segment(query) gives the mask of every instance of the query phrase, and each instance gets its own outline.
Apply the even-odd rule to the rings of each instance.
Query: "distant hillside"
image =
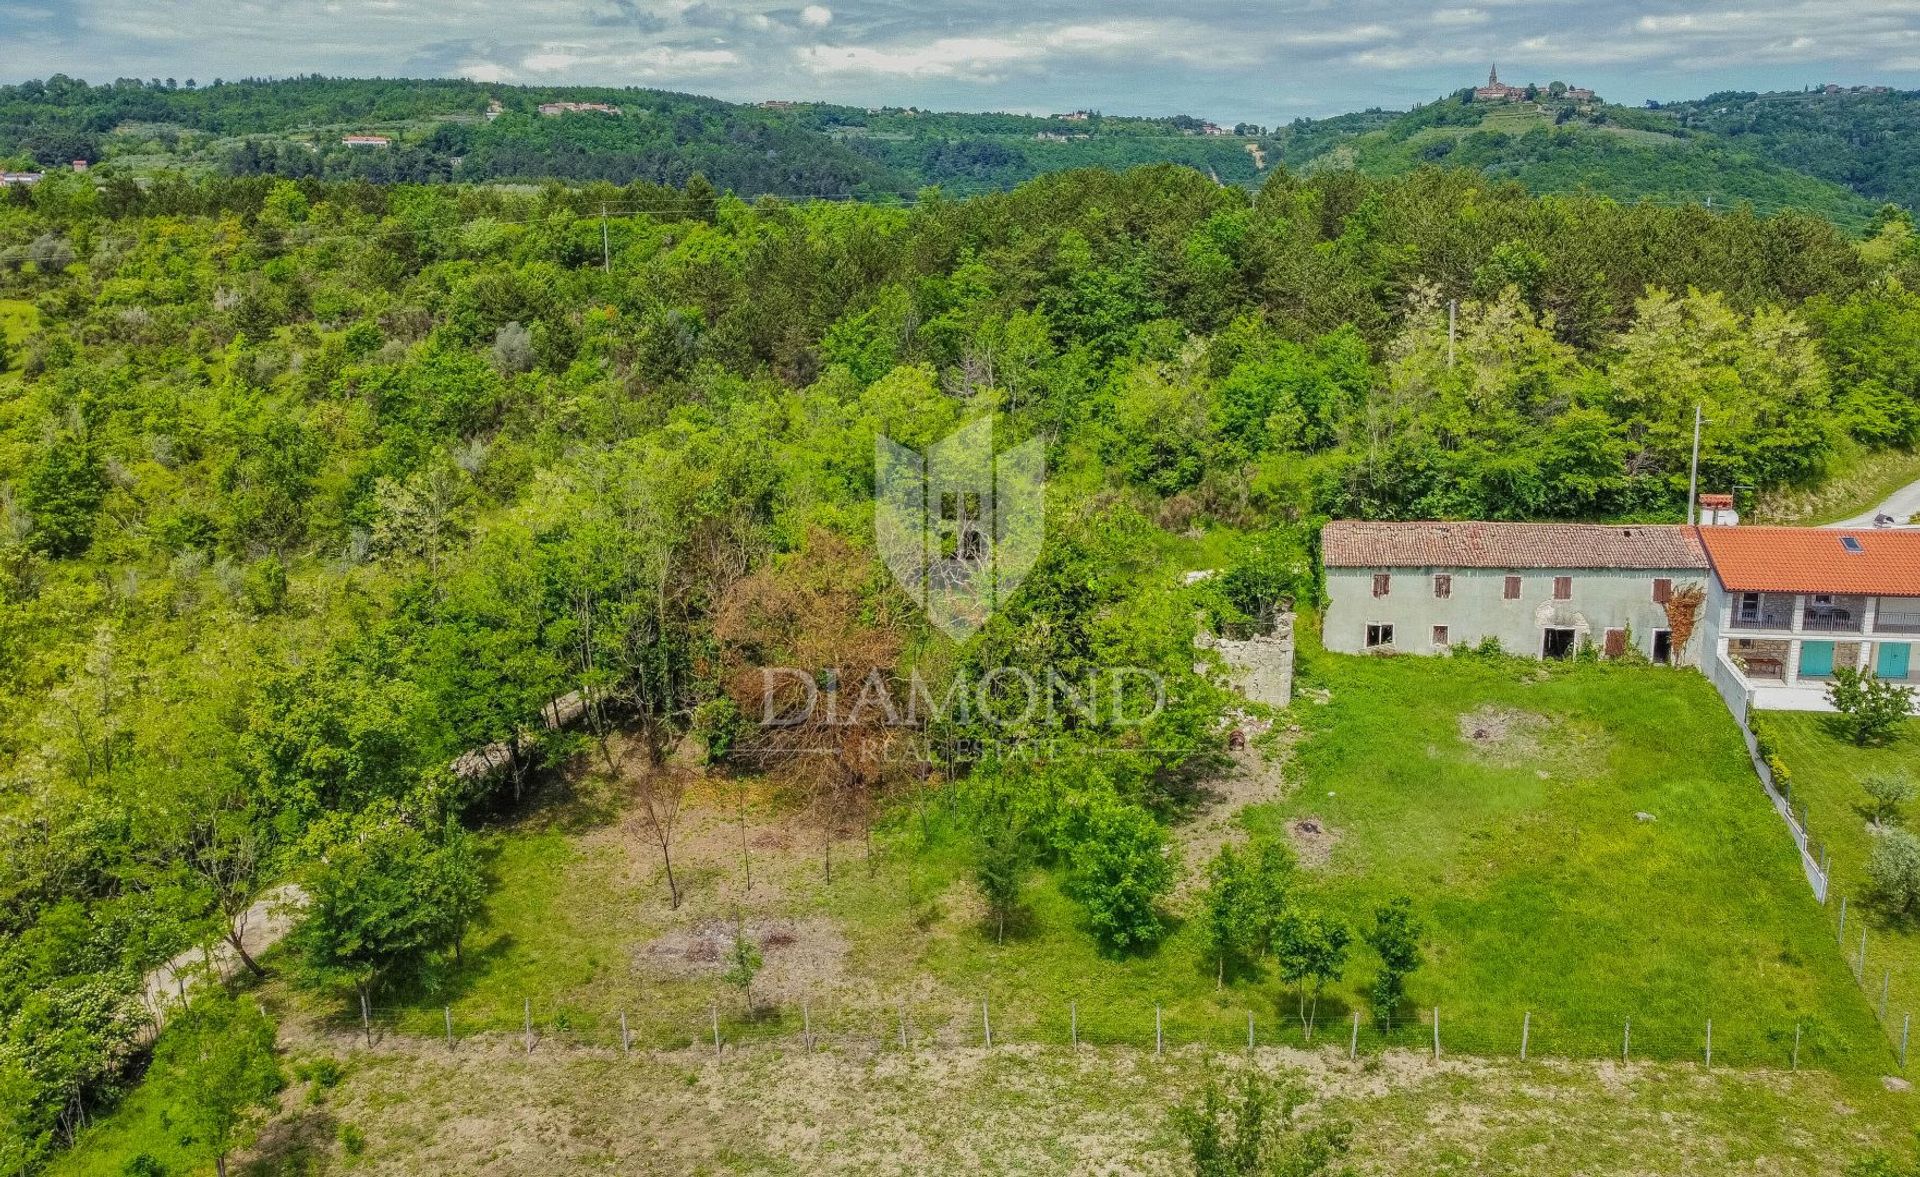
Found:
[[[1513,178],[1534,192],[1589,192],[1624,200],[1684,201],[1728,207],[1746,202],[1764,214],[1797,207],[1854,228],[1866,225],[1875,203],[1830,179],[1819,178],[1764,156],[1733,139],[1686,127],[1664,112],[1564,100],[1505,103],[1474,102],[1463,93],[1416,110],[1362,134],[1339,137],[1304,164],[1306,169],[1351,168],[1374,175],[1399,174],[1425,165],[1468,167],[1494,178]]]
[[[932,183],[962,191],[1010,186],[1044,173],[1089,166],[1120,168],[1161,161],[1187,164],[1228,184],[1257,184],[1283,154],[1282,139],[1256,127],[1218,128],[1192,117],[1122,118],[1087,112],[1053,118],[786,103],[740,104],[655,90],[581,87],[526,88],[447,80],[409,81],[308,78],[189,87],[128,82],[96,87],[56,77],[0,89],[0,156],[26,157],[46,167],[84,158],[136,176],[169,170],[402,181],[542,180],[681,183],[694,172],[743,195],[848,196],[907,194]],[[542,103],[605,103],[618,113],[591,110],[542,115]],[[341,141],[349,134],[382,136],[383,146],[352,146]]]
[[[1780,165],[1846,186],[1872,202],[1895,202],[1910,208],[1920,206],[1920,91],[1896,91],[1876,86],[1827,91],[1770,93],[1724,92],[1693,101],[1664,104],[1662,111],[1681,127],[1713,133],[1752,153]]]
[[[0,157],[52,167],[80,158],[96,162],[104,179],[170,171],[392,181],[683,183],[695,173],[744,196],[884,198],[937,184],[956,194],[1009,187],[1041,174],[1082,167],[1118,169],[1161,161],[1188,165],[1224,184],[1256,186],[1276,168],[1397,174],[1432,165],[1466,167],[1543,192],[1587,191],[1617,198],[1811,211],[1858,230],[1883,199],[1912,203],[1920,180],[1920,150],[1911,134],[1920,95],[1723,95],[1652,111],[1555,97],[1512,103],[1473,101],[1469,91],[1409,112],[1373,110],[1277,127],[1218,127],[1188,115],[1126,119],[1088,110],[1044,117],[779,102],[748,105],[640,88],[498,86],[474,82],[305,78],[192,86],[124,81],[98,87],[59,77],[0,89]],[[596,103],[609,109],[541,111],[553,103]],[[343,141],[349,134],[375,137],[357,146]]]

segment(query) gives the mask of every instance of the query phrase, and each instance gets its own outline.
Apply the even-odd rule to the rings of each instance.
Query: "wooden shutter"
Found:
[[[1671,600],[1672,586],[1672,580],[1668,578],[1656,578],[1653,582],[1652,598],[1655,603],[1666,604]]]
[[[1438,599],[1445,599],[1450,598],[1451,588],[1451,576],[1447,574],[1436,574],[1433,579],[1434,597]]]
[[[1621,657],[1625,652],[1626,646],[1626,634],[1624,628],[1610,628],[1605,631],[1604,640],[1604,655],[1610,659]]]
[[[1521,593],[1521,577],[1514,575],[1505,576],[1504,585],[1504,599],[1511,600],[1519,600]]]
[[[1572,584],[1572,578],[1568,576],[1556,576],[1554,580],[1553,589],[1554,600],[1567,600],[1571,598]]]
[[[1390,573],[1375,573],[1372,579],[1372,594],[1375,598],[1388,596],[1390,588]]]

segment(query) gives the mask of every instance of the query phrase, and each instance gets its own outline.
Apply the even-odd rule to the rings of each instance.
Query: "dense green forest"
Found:
[[[1877,87],[1850,87],[1838,92],[1721,92],[1694,101],[1663,103],[1661,110],[1683,128],[1711,133],[1773,162],[1845,186],[1873,202],[1894,202],[1911,209],[1920,203],[1920,93]]]
[[[274,880],[307,878],[324,912],[294,937],[302,980],[348,992],[430,977],[472,903],[461,823],[515,804],[530,774],[617,723],[661,751],[691,731],[719,758],[739,740],[740,677],[766,663],[887,670],[913,650],[943,647],[878,569],[870,546],[875,435],[922,449],[966,420],[997,413],[1002,446],[1037,438],[1047,451],[1049,542],[1013,605],[945,664],[953,674],[1125,662],[1163,671],[1172,697],[1147,739],[1065,712],[1041,723],[1064,750],[1031,772],[942,753],[942,778],[1051,787],[1048,852],[1073,861],[1093,932],[1117,947],[1153,937],[1161,825],[1220,748],[1222,699],[1191,664],[1195,609],[1229,621],[1313,588],[1306,570],[1315,522],[1326,517],[1679,518],[1693,405],[1707,406],[1706,487],[1815,485],[1838,446],[1911,445],[1920,435],[1920,253],[1907,216],[1889,209],[1864,241],[1814,217],[1545,197],[1459,169],[1392,177],[1274,171],[1255,192],[1161,166],[1057,173],[1003,193],[895,205],[739,200],[708,184],[506,188],[229,177],[133,182],[62,173],[0,197],[0,1110],[0,1172],[28,1171],[114,1098],[138,1067],[139,977]],[[1183,587],[1164,551],[1198,527],[1241,536],[1218,582]],[[896,782],[843,745],[813,785],[868,806]],[[398,913],[372,947],[329,926],[367,877]],[[584,689],[589,721],[573,736],[540,729],[542,702]],[[498,776],[452,774],[454,756],[496,740],[508,750]]]
[[[1523,104],[1476,104],[1466,90],[1409,112],[1375,110],[1275,126],[1212,127],[1195,117],[1122,118],[1091,111],[1053,117],[857,108],[823,103],[740,104],[639,88],[529,88],[450,80],[296,79],[207,83],[126,79],[98,86],[56,77],[0,89],[0,156],[45,166],[104,161],[103,175],[147,179],[170,172],[396,182],[542,181],[683,184],[697,172],[725,192],[789,197],[905,197],[936,183],[952,195],[1005,188],[1052,171],[1169,162],[1188,165],[1224,183],[1253,188],[1275,167],[1400,174],[1433,164],[1474,168],[1493,179],[1516,179],[1535,193],[1589,193],[1632,199],[1813,211],[1858,231],[1881,202],[1913,207],[1920,196],[1912,166],[1920,96],[1899,93],[1723,95],[1653,111],[1553,97]],[[620,113],[578,112],[542,117],[538,106],[559,101],[607,103]],[[387,147],[351,147],[340,140],[349,133],[377,133],[391,140]]]

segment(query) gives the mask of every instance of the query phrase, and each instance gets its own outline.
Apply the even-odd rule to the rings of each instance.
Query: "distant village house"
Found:
[[[621,113],[619,107],[607,103],[562,101],[542,104],[538,108],[538,113],[544,117],[555,117],[570,113],[594,113],[617,115]]]
[[[1516,102],[1529,100],[1529,94],[1536,100],[1541,97],[1559,97],[1578,102],[1592,102],[1596,95],[1592,89],[1583,87],[1566,87],[1555,96],[1550,87],[1543,87],[1536,84],[1525,86],[1512,86],[1499,81],[1496,64],[1490,71],[1487,84],[1472,90],[1475,101],[1490,102]]]
[[[354,134],[345,136],[340,140],[345,145],[356,148],[386,148],[390,146],[391,141],[389,137],[369,134]]]

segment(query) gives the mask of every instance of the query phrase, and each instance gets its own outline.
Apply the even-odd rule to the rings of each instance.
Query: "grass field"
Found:
[[[1232,1073],[1240,1059],[1184,1047],[1159,1058],[1140,1051],[1023,1047],[875,1053],[766,1048],[653,1054],[541,1047],[527,1056],[511,1038],[465,1043],[457,1051],[391,1042],[368,1052],[342,1039],[295,1038],[288,1046],[298,1059],[340,1059],[345,1077],[329,1090],[296,1082],[258,1145],[233,1170],[240,1177],[349,1173],[437,1177],[443,1174],[716,1173],[1188,1173],[1167,1113],[1213,1074]],[[1912,1098],[1824,1072],[1754,1072],[1651,1063],[1428,1061],[1410,1053],[1349,1065],[1335,1053],[1265,1050],[1258,1064],[1310,1093],[1302,1120],[1345,1119],[1354,1126],[1352,1162],[1365,1174],[1837,1174],[1868,1149],[1899,1146]],[[56,1164],[55,1177],[123,1177],[129,1157],[145,1151],[173,1174],[191,1172],[154,1106],[137,1097]]]
[[[1436,1005],[1448,1050],[1514,1054],[1529,1012],[1533,1053],[1617,1057],[1627,1017],[1636,1056],[1700,1059],[1711,1017],[1716,1061],[1786,1065],[1799,1025],[1802,1063],[1877,1075],[1894,1063],[1799,871],[1792,844],[1753,779],[1729,717],[1699,676],[1662,670],[1504,662],[1356,659],[1308,653],[1291,722],[1300,728],[1281,784],[1255,782],[1239,824],[1281,838],[1299,818],[1317,821],[1327,834],[1304,841],[1306,891],[1359,924],[1390,894],[1410,894],[1431,930],[1429,964],[1413,977],[1402,1044],[1427,1044]],[[424,1036],[441,1033],[444,1004],[461,1031],[518,1029],[530,1002],[536,1024],[611,1039],[623,1010],[640,1041],[673,1047],[707,1038],[716,1004],[728,1037],[797,1033],[804,1015],[816,1030],[868,1042],[895,1038],[903,1007],[914,1033],[958,1045],[979,1042],[984,999],[999,1041],[1088,1041],[1151,1045],[1156,1005],[1169,1042],[1243,1043],[1250,1010],[1262,1042],[1303,1041],[1293,994],[1264,972],[1216,987],[1199,928],[1175,913],[1157,950],[1118,959],[1100,954],[1054,877],[1038,874],[1006,944],[996,943],[968,878],[966,850],[933,806],[928,840],[915,819],[882,824],[869,847],[854,836],[838,844],[833,882],[825,882],[819,833],[748,783],[746,830],[735,824],[729,785],[716,781],[691,805],[676,857],[687,903],[669,911],[654,849],[620,816],[609,784],[587,780],[576,800],[495,837],[497,892],[464,968],[442,990],[397,1001],[397,1023]],[[751,1020],[738,993],[718,981],[736,913],[769,946]],[[1342,1035],[1374,968],[1362,948],[1320,1005],[1320,1032]],[[743,894],[740,841],[746,838],[754,888]]]
[[[1866,800],[1860,781],[1875,773],[1902,773],[1920,778],[1920,720],[1909,721],[1900,740],[1882,747],[1860,748],[1832,732],[1830,716],[1806,713],[1768,713],[1764,719],[1792,776],[1792,801],[1807,808],[1810,828],[1831,854],[1832,900],[1826,916],[1836,937],[1840,896],[1848,898],[1847,960],[1858,960],[1860,930],[1868,932],[1863,987],[1877,1011],[1882,988],[1887,990],[1889,1032],[1897,1036],[1904,1014],[1920,1015],[1920,930],[1910,922],[1890,921],[1863,899],[1869,890],[1866,870],[1874,837],[1863,807]],[[1920,827],[1920,805],[1914,805],[1905,816],[1908,828]]]
[[[833,881],[825,881],[819,832],[758,782],[709,781],[690,802],[675,858],[687,901],[670,910],[655,853],[628,819],[618,783],[589,773],[490,839],[495,894],[462,968],[435,991],[388,995],[379,1044],[366,1050],[342,1007],[270,982],[261,995],[282,1013],[290,1055],[344,1058],[348,1077],[336,1091],[291,1090],[251,1172],[493,1172],[637,1169],[696,1172],[1173,1170],[1176,1152],[1165,1109],[1245,1045],[1246,1012],[1255,1012],[1264,1066],[1291,1068],[1317,1095],[1312,1114],[1352,1117],[1363,1172],[1837,1172],[1863,1148],[1900,1143],[1913,1096],[1881,1089],[1895,1061],[1746,762],[1730,719],[1702,679],[1683,671],[1499,661],[1353,658],[1303,651],[1299,698],[1280,726],[1289,751],[1278,773],[1251,761],[1238,823],[1280,837],[1308,817],[1328,833],[1302,843],[1310,895],[1359,920],[1385,895],[1411,893],[1430,929],[1429,962],[1410,982],[1414,1005],[1441,1008],[1444,1059],[1430,1059],[1430,1023],[1405,1026],[1392,1050],[1370,1031],[1358,1063],[1345,1062],[1345,1017],[1373,968],[1363,949],[1321,1008],[1329,1027],[1304,1051],[1290,993],[1264,974],[1217,987],[1196,926],[1179,921],[1157,951],[1118,959],[1098,953],[1054,879],[1040,875],[1006,944],[996,944],[937,802],[924,845],[913,811],[836,843]],[[67,1177],[118,1173],[136,1151],[173,1163],[160,1107],[141,1090],[59,1166]],[[736,912],[766,947],[755,1017],[719,975]],[[1633,1065],[1618,1065],[1620,1020],[1633,1017]],[[995,1050],[981,1050],[981,998],[994,1018]],[[1803,1027],[1800,1074],[1786,1073],[1794,1025]],[[1715,1068],[1701,1065],[1706,1018],[1715,1020]],[[802,1057],[802,1018],[822,1038],[820,1055]],[[1515,1059],[1526,1012],[1532,1013],[1531,1062]],[[540,1046],[528,1057],[518,1032],[529,1009]],[[617,1050],[622,1011],[637,1040],[633,1057]],[[1168,1054],[1154,1056],[1154,1006],[1162,1010]],[[1083,1049],[1067,1049],[1071,1000]],[[441,1042],[445,1005],[460,1042]],[[726,1052],[710,1049],[716,1011]],[[743,838],[753,887],[742,889]],[[912,1050],[898,1045],[904,1011]]]

